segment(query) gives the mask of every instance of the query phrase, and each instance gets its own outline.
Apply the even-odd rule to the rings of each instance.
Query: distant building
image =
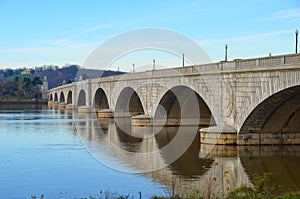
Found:
[[[31,70],[29,69],[27,69],[21,72],[22,75],[26,75],[31,74]]]
[[[42,88],[41,86],[42,98],[43,99],[48,99],[48,81],[46,76],[44,76]]]

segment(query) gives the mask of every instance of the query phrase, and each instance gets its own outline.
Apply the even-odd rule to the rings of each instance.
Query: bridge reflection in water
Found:
[[[252,177],[255,173],[262,174],[265,172],[270,172],[274,174],[272,178],[274,183],[281,186],[282,192],[300,190],[300,146],[239,146],[217,145],[214,146],[199,144],[199,134],[197,134],[194,140],[185,152],[176,160],[167,166],[170,161],[170,153],[165,153],[163,149],[167,145],[175,151],[181,146],[180,140],[173,139],[177,132],[179,127],[132,127],[130,118],[103,119],[99,120],[94,113],[82,113],[78,115],[74,110],[68,117],[74,118],[74,122],[69,125],[74,125],[83,143],[92,155],[102,163],[119,170],[134,172],[148,177],[164,185],[170,189],[174,189],[177,193],[187,195],[193,195],[198,193],[202,195],[210,194],[219,197],[227,196],[228,192],[242,185],[253,186],[252,181]],[[184,125],[184,130],[188,135],[190,127]],[[152,131],[159,132],[152,136]],[[201,153],[207,154],[202,158]],[[161,168],[156,171],[155,168]],[[156,151],[160,153],[153,153]]]

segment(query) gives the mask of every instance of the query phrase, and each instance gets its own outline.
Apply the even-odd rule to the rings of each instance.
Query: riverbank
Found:
[[[300,199],[300,193],[291,193],[289,194],[288,194],[280,196],[272,196],[274,197],[266,196],[249,196],[251,195],[239,196],[228,197],[225,199]],[[91,196],[91,195],[88,197],[81,197],[81,199],[103,199],[101,198],[110,199],[134,199],[134,197],[132,195],[128,194],[115,194],[117,193],[111,194],[110,192],[106,192],[102,193],[101,189],[100,192],[100,196]],[[197,199],[216,198],[214,197],[206,197],[198,196],[192,197],[194,196],[188,197],[182,197],[178,195],[174,195],[176,196],[153,196],[149,199]],[[39,197],[32,195],[32,198],[37,199],[42,199],[45,197],[43,194]],[[141,192],[139,192],[139,199],[141,199],[144,197],[143,196]]]
[[[11,100],[7,101],[1,101],[0,104],[0,109],[3,110],[13,110],[18,109],[16,110],[23,109],[39,109],[45,106],[47,106],[47,100],[40,100],[36,102],[37,101],[32,101],[26,100],[18,102],[18,101],[13,100],[9,101]]]

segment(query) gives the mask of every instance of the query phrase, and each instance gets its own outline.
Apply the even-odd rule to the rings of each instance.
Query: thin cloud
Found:
[[[0,52],[6,53],[4,52],[20,53],[37,53],[45,50],[46,48],[30,47],[26,48],[27,47],[22,48],[14,48],[0,49]]]
[[[295,9],[282,10],[277,12],[271,16],[264,18],[260,19],[261,21],[265,21],[280,20],[296,18],[300,18],[300,8],[293,8]]]
[[[58,47],[54,46],[38,47],[40,46],[28,47],[12,48],[0,49],[0,52],[3,53],[14,53],[33,54],[41,54],[50,55],[48,56],[55,54],[65,54],[67,53],[80,51],[81,52],[89,52],[96,47],[95,46],[93,43],[68,43],[67,45],[59,46]]]
[[[65,38],[59,39],[54,40],[53,43],[53,44],[58,45],[65,43],[73,39],[77,38],[94,31],[101,29],[112,27],[112,24],[103,24],[101,25],[95,26],[82,31],[78,33]]]
[[[229,42],[240,41],[249,41],[254,40],[261,39],[274,36],[282,35],[287,34],[292,32],[292,30],[275,30],[277,31],[266,32],[268,33],[257,34],[244,36],[238,37],[229,38],[217,39],[209,39],[197,41],[201,44],[205,44],[214,43],[224,42],[223,43]]]

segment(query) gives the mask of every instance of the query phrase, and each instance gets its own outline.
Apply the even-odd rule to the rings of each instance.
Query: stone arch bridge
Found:
[[[48,94],[49,98],[49,106],[57,108],[73,109],[79,112],[96,112],[99,118],[104,117],[132,117],[132,125],[144,126],[149,125],[198,125],[207,127],[200,129],[201,135],[201,142],[213,144],[231,144],[246,145],[269,144],[300,144],[300,54],[287,54],[283,55],[248,59],[237,59],[232,61],[190,66],[186,67],[147,71],[80,81],[67,84],[51,89]]]

